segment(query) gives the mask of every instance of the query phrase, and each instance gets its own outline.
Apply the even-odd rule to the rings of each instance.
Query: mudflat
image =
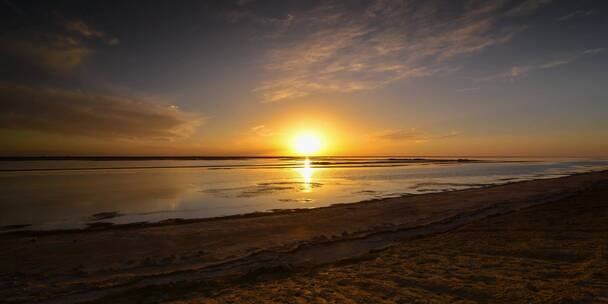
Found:
[[[277,269],[259,273],[249,278],[231,282],[209,282],[189,285],[183,284],[156,290],[141,290],[137,293],[125,294],[123,300],[173,298],[172,303],[478,303],[608,303],[608,182],[603,182],[572,197],[507,214],[479,220],[448,232],[406,240],[392,247],[356,258],[314,268],[290,269]]]
[[[537,301],[605,301],[608,228],[608,172],[596,172],[559,178],[529,181],[467,190],[400,197],[312,209],[195,221],[178,221],[162,224],[147,224],[84,230],[6,234],[0,235],[0,296],[7,302],[151,301],[237,302],[352,302],[479,301]]]

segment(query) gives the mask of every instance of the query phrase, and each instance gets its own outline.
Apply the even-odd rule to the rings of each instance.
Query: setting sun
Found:
[[[322,147],[322,142],[319,136],[315,134],[311,133],[303,133],[295,136],[293,140],[292,146],[294,151],[298,154],[306,156],[312,155],[317,153]]]

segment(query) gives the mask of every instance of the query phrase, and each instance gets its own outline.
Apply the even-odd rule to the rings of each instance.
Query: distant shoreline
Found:
[[[493,162],[490,160],[460,159],[436,159],[414,158],[390,158],[373,160],[373,158],[354,158],[350,159],[344,158],[325,158],[311,158],[309,165],[316,168],[330,167],[334,168],[351,167],[365,167],[396,166],[408,164],[439,163],[461,163],[484,162]],[[205,165],[161,166],[134,166],[90,167],[60,168],[22,168],[0,169],[0,172],[17,172],[40,171],[67,171],[90,170],[138,169],[159,169],[182,168],[199,168],[222,169],[245,168],[298,168],[302,166],[302,163],[294,164],[287,163],[283,164],[227,164],[217,165],[213,164]],[[15,161],[87,161],[147,161],[170,160],[237,160],[258,159],[256,158],[218,158],[206,159],[200,158],[192,159],[188,158],[172,159],[154,159],[150,158],[126,159],[99,159],[77,158],[72,158],[68,159],[19,159]],[[302,162],[304,158],[262,158],[265,159],[272,159],[294,161],[298,161]],[[497,160],[496,162],[510,162]],[[358,162],[357,159],[363,159]]]
[[[304,157],[288,156],[0,156],[0,161],[34,161],[57,160],[85,160],[90,161],[135,160],[229,160],[252,159],[301,159]]]
[[[68,161],[72,160],[79,161],[120,161],[124,160],[131,161],[162,160],[234,160],[257,159],[270,159],[299,160],[308,158],[313,159],[370,159],[374,158],[397,159],[427,160],[456,159],[464,159],[468,160],[477,159],[503,159],[507,158],[518,159],[534,158],[553,159],[565,159],[569,158],[578,159],[603,159],[608,157],[561,156],[510,156],[506,155],[490,156],[460,155],[430,156],[412,155],[414,156],[382,155],[374,156],[370,155],[360,156],[347,156],[343,155],[333,156],[322,155],[314,156],[248,156],[244,155],[236,156],[122,156],[118,155],[112,156],[39,156],[12,156],[0,156],[0,161],[59,161],[57,160]]]

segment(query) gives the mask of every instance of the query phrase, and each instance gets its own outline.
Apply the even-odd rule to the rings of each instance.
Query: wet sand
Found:
[[[231,281],[211,281],[195,284],[178,284],[158,289],[142,289],[137,293],[123,294],[121,298],[106,298],[103,302],[118,300],[126,301],[135,299],[162,300],[171,303],[430,303],[608,303],[608,181],[574,196],[550,203],[532,207],[516,212],[479,220],[449,232],[407,240],[389,248],[352,259],[317,267],[288,269],[282,268],[270,269]]]
[[[401,197],[301,211],[159,225],[146,225],[83,231],[2,235],[0,242],[0,295],[6,302],[76,302],[104,298],[108,301],[146,299],[153,302],[183,298],[207,301],[210,295],[221,303],[233,299],[238,302],[274,300],[278,303],[321,300],[351,302],[383,300],[388,303],[428,298],[440,301],[455,301],[479,290],[469,299],[509,299],[518,294],[524,299],[521,285],[528,281],[549,298],[552,294],[526,275],[536,270],[548,272],[545,283],[558,282],[564,270],[567,278],[589,277],[591,286],[579,293],[585,295],[606,287],[593,276],[606,265],[607,193],[608,171],[459,191]],[[568,267],[581,270],[577,276],[572,277]],[[487,287],[471,277],[479,275]],[[554,208],[545,212],[540,208]]]

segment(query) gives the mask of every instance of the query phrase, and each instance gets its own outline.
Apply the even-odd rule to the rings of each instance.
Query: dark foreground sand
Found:
[[[452,302],[551,303],[608,302],[608,171],[447,193],[420,195],[323,208],[304,212],[204,221],[185,224],[24,235],[7,235],[0,237],[0,298],[7,302],[57,302],[99,301],[110,303],[124,302],[249,303],[267,302],[284,303],[330,302],[351,303],[431,303]]]

